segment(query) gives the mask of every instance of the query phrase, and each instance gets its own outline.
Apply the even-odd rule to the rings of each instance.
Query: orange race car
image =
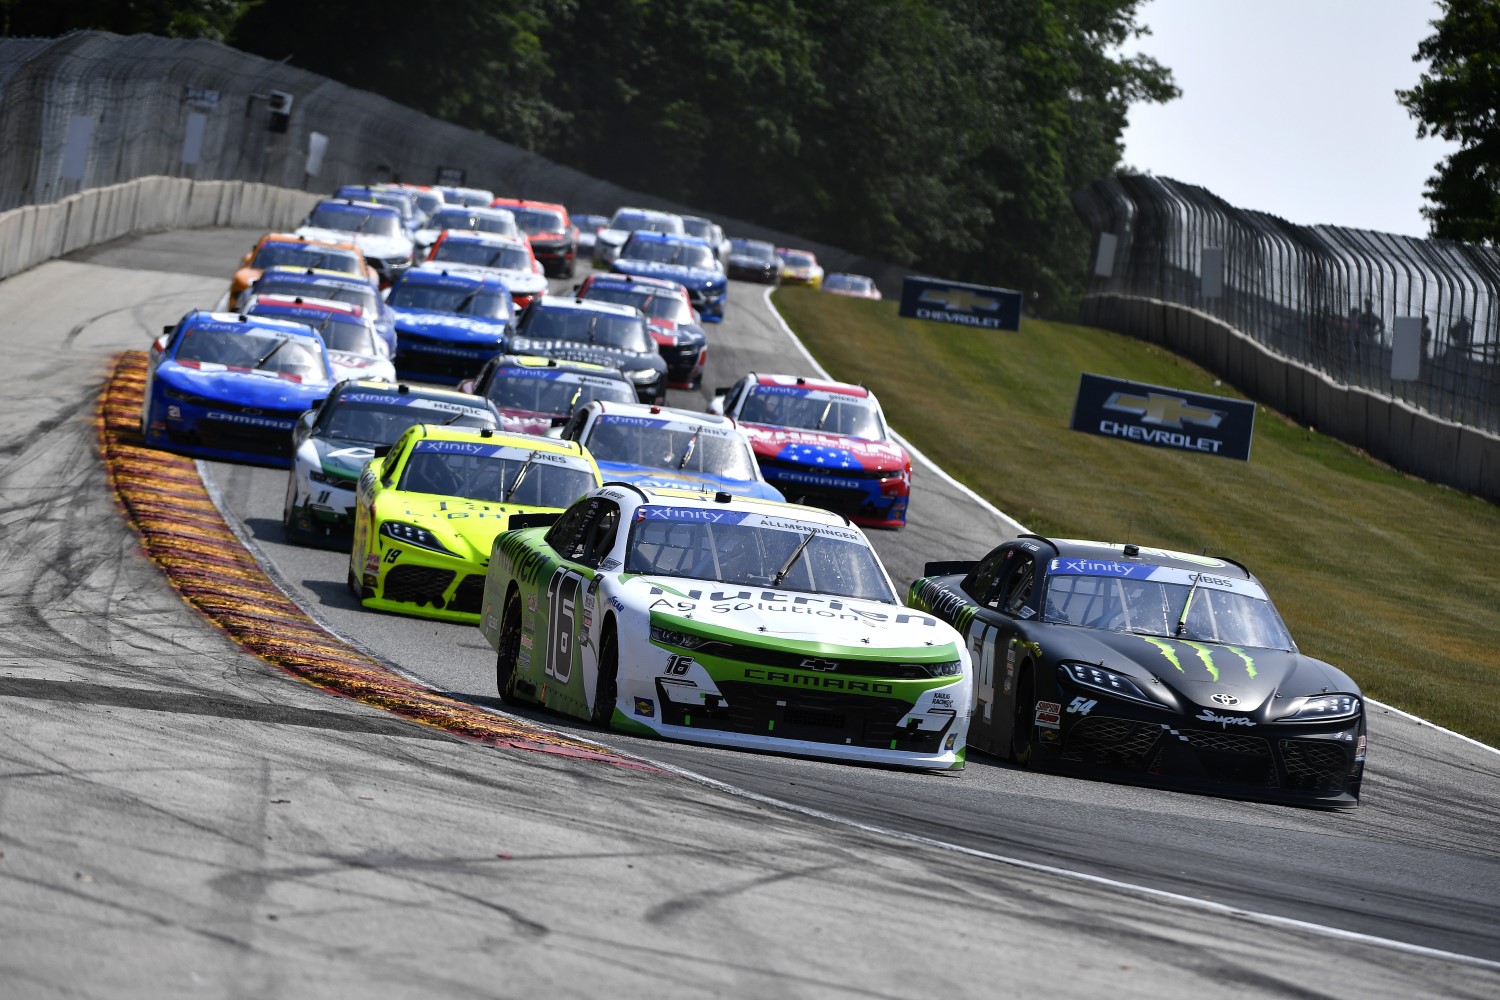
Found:
[[[262,236],[250,251],[243,256],[240,267],[232,277],[226,308],[231,311],[237,309],[244,294],[261,276],[267,268],[280,265],[308,267],[356,275],[378,283],[378,277],[366,264],[362,253],[353,244],[316,242],[290,233],[271,232]]]
[[[573,277],[575,271],[578,230],[573,224],[565,207],[561,204],[527,200],[509,197],[497,197],[490,207],[508,210],[514,215],[517,225],[529,238],[535,255],[549,276]]]

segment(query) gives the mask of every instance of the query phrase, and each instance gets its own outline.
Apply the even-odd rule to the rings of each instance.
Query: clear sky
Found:
[[[1397,101],[1393,91],[1414,86],[1426,66],[1411,59],[1440,12],[1435,0],[1146,0],[1136,19],[1153,31],[1132,45],[1170,68],[1184,96],[1166,104],[1135,107],[1125,134],[1124,162],[1137,170],[1205,187],[1236,207],[1266,212],[1300,225],[1324,224],[1427,237],[1427,222],[1420,214],[1426,180],[1454,145],[1435,138],[1417,139],[1415,121]]]

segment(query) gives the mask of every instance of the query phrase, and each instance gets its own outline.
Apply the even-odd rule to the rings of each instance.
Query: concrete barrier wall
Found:
[[[1247,395],[1327,435],[1364,450],[1401,471],[1467,492],[1500,503],[1500,437],[1434,416],[1364,388],[1337,383],[1314,368],[1273,353],[1253,339],[1212,316],[1175,303],[1141,297],[1104,293],[1087,296],[1082,307],[1082,322],[1164,346],[1197,362]]]
[[[24,206],[0,214],[0,280],[67,253],[132,234],[172,229],[223,226],[272,229],[294,227],[311,209],[320,196],[304,192],[239,181],[200,181],[167,177],[145,177],[120,184],[86,190],[53,203]]]

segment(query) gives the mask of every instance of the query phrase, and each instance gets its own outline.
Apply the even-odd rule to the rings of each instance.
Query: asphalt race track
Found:
[[[120,521],[95,456],[92,405],[111,356],[148,341],[189,307],[212,305],[254,233],[208,230],[126,239],[0,282],[7,442],[0,446],[0,583],[8,612],[0,637],[0,982],[22,984],[16,995],[518,995],[525,993],[697,996],[1121,995],[1496,996],[1500,987],[1500,755],[1373,706],[1363,805],[1349,815],[1243,803],[1036,774],[976,756],[961,775],[920,775],[668,744],[603,733],[539,711],[522,717],[641,758],[673,774],[479,747],[300,685],[238,650],[179,600]],[[345,590],[347,556],[282,544],[285,472],[211,463],[204,478],[261,559],[305,606],[337,632],[425,683],[496,710],[492,654],[475,629],[362,611]],[[1004,524],[917,463],[910,527],[873,536],[899,586],[918,576],[925,560],[978,556],[1002,537]],[[710,327],[710,387],[750,370],[798,372],[806,367],[752,285],[733,284],[725,323]],[[708,393],[673,393],[672,403],[702,409]]]

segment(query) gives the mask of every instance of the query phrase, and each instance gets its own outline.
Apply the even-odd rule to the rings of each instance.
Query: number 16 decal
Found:
[[[576,626],[576,607],[578,594],[582,580],[580,576],[560,567],[553,575],[548,585],[548,599],[550,607],[545,674],[553,677],[561,684],[566,684],[570,677],[573,664],[573,639]]]

